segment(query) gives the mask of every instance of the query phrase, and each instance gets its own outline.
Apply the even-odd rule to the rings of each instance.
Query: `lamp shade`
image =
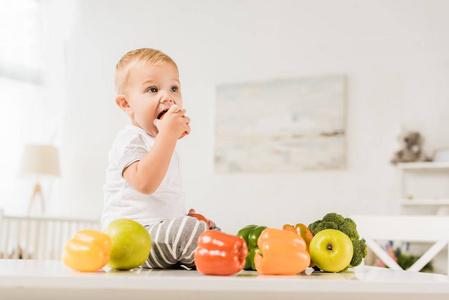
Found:
[[[58,151],[56,147],[48,145],[26,145],[24,148],[19,175],[21,177],[27,177],[31,176],[42,175],[59,176],[60,174],[58,154]]]

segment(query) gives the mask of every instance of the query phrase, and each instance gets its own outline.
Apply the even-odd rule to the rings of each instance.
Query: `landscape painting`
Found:
[[[293,172],[307,170],[324,170],[345,168],[346,161],[345,138],[345,129],[346,77],[342,75],[324,76],[253,83],[221,85],[217,87],[217,91],[215,107],[215,170],[219,173]]]

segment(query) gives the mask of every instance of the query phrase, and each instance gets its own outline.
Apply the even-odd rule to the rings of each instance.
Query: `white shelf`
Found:
[[[404,205],[425,206],[433,206],[448,205],[449,207],[449,199],[402,199],[401,203]]]
[[[400,163],[398,164],[398,168],[405,170],[415,170],[444,169],[448,169],[449,171],[449,162],[416,162],[412,163]]]

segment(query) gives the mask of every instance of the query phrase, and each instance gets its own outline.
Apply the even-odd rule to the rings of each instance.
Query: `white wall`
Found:
[[[172,57],[179,65],[185,106],[191,120],[192,134],[177,144],[182,158],[187,207],[192,207],[215,221],[227,233],[236,233],[239,228],[250,223],[279,227],[286,223],[309,223],[329,212],[335,211],[345,215],[367,213],[398,213],[395,169],[388,164],[392,154],[398,146],[395,140],[401,126],[424,133],[426,151],[449,145],[449,37],[448,1],[258,1],[254,0],[226,1],[87,1],[76,1],[73,9],[74,19],[67,43],[67,78],[68,94],[63,132],[60,139],[63,176],[60,180],[55,198],[50,201],[49,210],[54,213],[100,218],[103,201],[102,187],[104,183],[108,151],[117,131],[129,121],[115,105],[113,87],[113,68],[121,56],[129,50],[144,47],[161,49]],[[222,84],[321,75],[346,73],[348,80],[347,111],[347,169],[342,171],[254,174],[236,174],[218,175],[213,172],[214,121],[215,86]]]

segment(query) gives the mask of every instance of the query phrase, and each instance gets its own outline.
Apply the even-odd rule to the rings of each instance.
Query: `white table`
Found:
[[[449,299],[449,277],[445,275],[427,274],[393,270],[373,267],[360,267],[348,273],[332,273],[314,272],[310,275],[303,274],[292,276],[263,276],[254,271],[245,271],[233,276],[206,276],[196,271],[172,270],[154,270],[138,269],[130,271],[117,271],[106,268],[98,272],[90,273],[80,273],[66,268],[60,261],[12,260],[0,260],[0,300],[11,299],[103,299],[107,300],[118,299],[243,299],[304,299],[308,298],[319,299],[408,299]]]

